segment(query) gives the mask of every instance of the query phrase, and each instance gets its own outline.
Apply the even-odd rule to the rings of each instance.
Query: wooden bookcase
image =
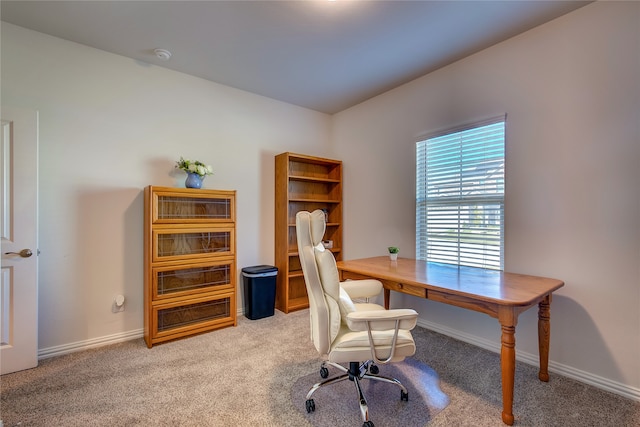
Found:
[[[312,211],[318,209],[325,210],[328,218],[327,229],[323,240],[330,240],[334,243],[331,249],[337,261],[341,259],[342,239],[342,161],[285,152],[275,157],[275,263],[278,270],[276,293],[276,308],[286,313],[308,307],[307,294],[298,254],[295,221],[296,213],[303,210]]]
[[[189,189],[148,186],[144,192],[144,339],[149,348],[158,343],[237,324],[236,313],[236,266],[235,191]]]

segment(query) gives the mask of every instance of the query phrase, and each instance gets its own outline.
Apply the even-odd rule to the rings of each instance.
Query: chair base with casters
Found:
[[[389,377],[378,375],[379,371],[378,366],[371,361],[367,361],[362,364],[358,362],[349,362],[349,369],[332,362],[323,362],[320,371],[320,376],[327,379],[315,384],[308,392],[305,403],[307,412],[310,413],[315,411],[315,402],[311,397],[319,388],[337,383],[345,380],[349,380],[353,382],[355,386],[357,394],[364,427],[374,427],[373,422],[369,420],[367,401],[361,389],[360,382],[363,379],[385,382],[397,385],[401,391],[400,399],[403,401],[408,401],[408,391],[399,380]],[[326,365],[328,364],[335,367],[345,373],[328,379],[329,372]]]

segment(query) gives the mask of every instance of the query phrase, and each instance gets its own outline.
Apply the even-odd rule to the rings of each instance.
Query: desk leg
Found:
[[[539,379],[545,382],[549,381],[548,367],[549,353],[550,329],[550,311],[551,295],[547,295],[539,304],[538,319],[538,332],[539,354],[540,362]]]
[[[386,310],[389,310],[390,294],[390,290],[386,288],[383,289],[384,295],[384,306]]]
[[[515,374],[515,328],[517,321],[517,315],[514,310],[504,307],[499,314],[499,319],[502,331],[501,340],[501,360],[502,382],[503,407],[502,418],[503,422],[508,425],[513,425],[514,422],[513,409],[514,378]]]

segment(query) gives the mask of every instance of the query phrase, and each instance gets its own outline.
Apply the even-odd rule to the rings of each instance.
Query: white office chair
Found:
[[[340,283],[334,255],[321,244],[326,228],[324,212],[317,210],[313,212],[301,211],[296,216],[297,244],[310,305],[311,338],[323,361],[320,371],[321,378],[328,378],[328,364],[342,371],[342,375],[328,379],[314,385],[306,396],[306,409],[309,413],[315,411],[315,402],[311,397],[318,388],[348,379],[354,382],[358,396],[364,427],[374,427],[369,418],[367,403],[360,386],[360,380],[365,379],[381,381],[397,385],[401,390],[400,400],[408,401],[408,390],[396,379],[378,375],[379,369],[377,365],[400,361],[415,353],[415,344],[410,331],[416,325],[417,313],[410,309],[385,310],[381,305],[369,303],[354,303],[351,298],[367,298],[380,294],[383,285],[377,280],[355,280]],[[349,368],[340,365],[348,363]]]

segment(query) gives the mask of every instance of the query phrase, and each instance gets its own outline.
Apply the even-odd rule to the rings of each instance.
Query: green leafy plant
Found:
[[[184,171],[188,173],[193,173],[197,174],[202,177],[213,174],[213,170],[211,165],[206,165],[199,161],[194,161],[186,159],[185,160],[182,156],[178,162],[177,160],[175,167]]]
[[[399,253],[399,248],[394,246],[389,246],[388,249],[389,253],[394,254],[395,252],[395,254]]]

